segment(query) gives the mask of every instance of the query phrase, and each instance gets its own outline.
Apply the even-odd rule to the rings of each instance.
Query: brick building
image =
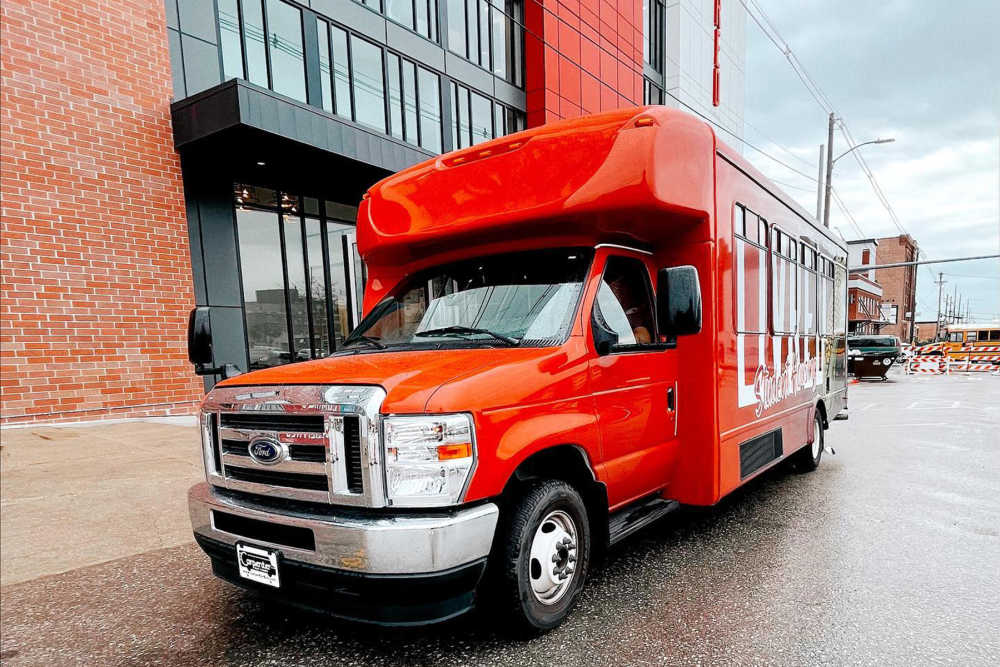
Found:
[[[907,266],[875,270],[875,280],[881,285],[883,293],[882,300],[886,323],[880,333],[898,336],[903,342],[911,342],[917,334],[914,322],[916,307],[916,292],[917,266]],[[879,238],[875,258],[876,264],[916,261],[919,253],[915,240],[909,235]]]
[[[938,323],[935,319],[928,321],[918,321],[915,323],[916,331],[914,342],[917,344],[921,344],[934,341],[938,331]]]
[[[195,304],[210,306],[217,364],[231,363],[244,370],[326,355],[359,319],[364,269],[353,238],[356,204],[366,187],[397,170],[436,155],[544,122],[648,102],[674,104],[678,101],[741,135],[746,17],[739,0],[429,0],[420,3],[380,0],[8,0],[2,4],[2,300],[3,424],[190,413],[205,387],[186,362],[184,331],[188,310]]]
[[[866,334],[885,333],[880,331],[884,325],[882,307],[883,289],[876,279],[874,269],[869,271],[851,272],[848,277],[848,333]],[[874,264],[879,240],[874,239],[848,240],[848,266],[858,266]]]

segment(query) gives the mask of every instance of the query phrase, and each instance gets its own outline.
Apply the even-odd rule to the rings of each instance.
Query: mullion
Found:
[[[420,86],[419,67],[414,64],[413,63],[414,90],[414,99],[416,115],[416,127],[417,145],[423,147],[420,99]]]
[[[248,68],[246,42],[244,31],[243,6],[242,0],[236,0],[238,35],[241,53],[242,67],[243,78],[249,80],[249,72]]]
[[[308,330],[308,337],[310,352],[310,358],[316,358],[315,337],[315,332],[313,315],[312,292],[311,294],[312,282],[311,272],[309,264],[309,253],[304,210],[304,203],[301,196],[297,199],[300,214],[299,219],[300,234],[302,241],[303,266],[304,272],[307,320]]]
[[[347,48],[348,66],[347,71],[348,85],[350,97],[351,117],[352,121],[356,122],[356,105],[354,89],[354,83],[353,56],[353,48],[354,36],[352,32],[347,32]]]
[[[332,298],[332,270],[330,262],[330,253],[328,237],[328,227],[325,209],[325,201],[321,199],[321,216],[320,220],[322,255],[324,276],[324,285],[326,304],[327,333],[329,353],[335,351],[336,345],[333,315]]]
[[[279,235],[281,254],[284,289],[285,314],[289,352],[289,359],[294,360],[296,356],[294,337],[293,323],[289,295],[290,290],[289,285],[287,259],[287,247],[281,203],[282,192],[276,191],[277,222],[279,227]]]
[[[268,88],[273,90],[273,83],[268,24],[268,6],[266,0],[258,0],[261,2],[262,14],[262,26],[263,32],[265,60],[267,73]]]
[[[352,293],[355,288],[356,281],[352,279],[352,271],[350,262],[353,262],[353,257],[351,256],[350,247],[347,234],[340,234],[345,279],[348,283],[345,292],[347,304],[346,305],[348,316],[348,331],[344,332],[345,336],[356,326],[355,322],[357,318],[353,310],[353,304]]]

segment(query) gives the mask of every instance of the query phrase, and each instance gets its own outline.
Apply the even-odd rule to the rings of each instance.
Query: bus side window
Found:
[[[978,340],[981,341],[988,341],[989,339],[989,333],[991,332],[983,330],[978,332]]]
[[[949,337],[949,342],[960,343],[963,341],[962,332],[952,332]]]
[[[1000,341],[1000,329],[997,329],[990,332],[990,336],[989,339],[992,341]]]
[[[968,331],[966,334],[966,342],[975,342],[977,339],[977,332],[973,331]]]

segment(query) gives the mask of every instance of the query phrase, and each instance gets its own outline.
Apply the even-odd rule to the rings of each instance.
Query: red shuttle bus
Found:
[[[568,615],[599,552],[680,505],[710,505],[784,460],[807,472],[821,463],[825,430],[846,408],[846,248],[696,118],[667,108],[647,106],[555,123],[440,156],[385,179],[370,189],[360,207],[357,239],[367,270],[363,321],[330,357],[227,377],[208,394],[201,410],[206,480],[189,491],[193,531],[218,576],[277,598],[356,620],[403,625],[443,620],[487,604],[533,632],[553,628]],[[200,373],[223,373],[212,357],[210,320],[203,309],[194,310],[189,334],[190,358]]]

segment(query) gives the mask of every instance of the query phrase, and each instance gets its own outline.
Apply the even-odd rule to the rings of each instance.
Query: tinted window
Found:
[[[242,49],[240,41],[239,15],[237,5],[237,0],[218,0],[218,21],[223,57],[223,79],[228,80],[234,78],[244,78],[242,55]]]
[[[242,4],[244,29],[243,34],[247,66],[247,78],[250,82],[264,87],[268,86],[267,60],[265,48],[263,14],[261,0],[243,0]]]
[[[331,69],[329,36],[327,24],[317,18],[317,28],[319,47],[319,56],[321,79],[321,84],[322,104],[325,111],[329,112],[333,112],[333,96],[331,84]]]
[[[420,118],[421,146],[436,153],[441,152],[441,123],[440,100],[440,89],[439,76],[420,67],[418,76],[420,111]]]
[[[493,138],[491,101],[484,97],[475,93],[471,93],[471,111],[472,133],[472,143],[476,144]]]
[[[349,76],[349,66],[347,33],[339,28],[331,27],[334,79],[335,113],[346,118],[352,118],[351,103],[351,90]]]
[[[593,314],[594,325],[617,335],[619,345],[641,345],[653,343],[655,334],[651,289],[649,285],[648,273],[643,263],[635,258],[612,257],[608,260],[598,292]]]
[[[356,121],[385,133],[384,88],[382,66],[382,49],[364,40],[352,38],[351,42],[352,54],[353,78],[352,87],[355,101]]]
[[[242,209],[237,211],[237,219],[242,280],[250,361],[250,369],[255,369],[291,362],[288,340],[281,248],[276,214],[272,212]]]
[[[301,101],[306,102],[305,76],[301,16],[301,11],[279,0],[268,0],[267,6],[268,14],[268,41],[272,71],[272,86],[275,91]]]

